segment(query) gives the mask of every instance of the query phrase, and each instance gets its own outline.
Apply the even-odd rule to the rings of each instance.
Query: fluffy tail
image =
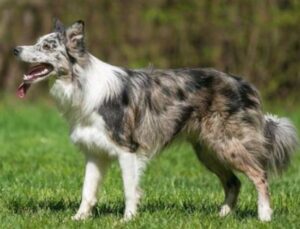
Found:
[[[267,140],[267,147],[269,151],[268,160],[268,167],[269,171],[276,174],[281,174],[285,168],[286,169],[289,164],[292,155],[296,150],[299,145],[298,137],[296,130],[294,126],[289,119],[285,118],[278,118],[276,115],[265,115],[266,122],[265,129],[265,136]]]

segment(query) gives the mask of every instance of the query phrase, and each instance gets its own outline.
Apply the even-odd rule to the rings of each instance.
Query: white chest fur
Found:
[[[89,153],[98,154],[105,153],[111,156],[116,156],[120,151],[120,149],[110,138],[105,127],[105,123],[103,119],[99,114],[93,113],[88,119],[83,122],[77,123],[72,129],[70,136],[73,143],[77,145],[84,150],[85,153]]]
[[[89,60],[89,64],[83,68],[78,65],[74,65],[73,69],[76,74],[76,80],[71,80],[57,79],[51,89],[51,93],[58,103],[59,107],[66,119],[69,123],[71,128],[71,133],[70,135],[72,142],[82,148],[85,153],[106,153],[112,156],[116,155],[122,150],[119,146],[111,140],[105,127],[105,123],[103,119],[96,111],[100,104],[105,100],[118,95],[121,89],[121,81],[115,74],[125,74],[123,70],[100,61],[94,57],[90,55]]]

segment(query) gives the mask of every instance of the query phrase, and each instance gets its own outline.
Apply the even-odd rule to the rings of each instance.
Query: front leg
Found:
[[[105,157],[99,157],[88,155],[86,155],[86,165],[84,182],[82,194],[82,198],[81,203],[79,209],[76,214],[71,218],[74,220],[83,220],[87,218],[92,214],[92,210],[95,205],[96,205],[98,188],[101,181],[102,181],[108,166],[110,163],[110,159],[109,159]]]
[[[140,177],[145,167],[146,163],[146,158],[142,158],[134,153],[122,152],[119,156],[119,162],[121,169],[123,181],[125,197],[125,205],[124,220],[127,221],[131,219],[136,215],[137,211],[137,207],[141,196],[141,192],[139,187],[139,183]]]

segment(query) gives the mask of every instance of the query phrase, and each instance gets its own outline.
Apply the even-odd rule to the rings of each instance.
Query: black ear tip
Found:
[[[82,20],[78,20],[76,23],[80,24],[84,26],[85,22]]]
[[[55,28],[63,27],[63,23],[57,18],[55,18],[57,17],[53,18],[53,21]]]
[[[61,34],[65,33],[65,28],[62,22],[57,18],[53,18],[54,24],[54,32],[63,33]]]

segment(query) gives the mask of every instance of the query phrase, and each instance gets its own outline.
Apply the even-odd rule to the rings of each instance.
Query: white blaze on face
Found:
[[[68,72],[69,65],[66,53],[66,49],[62,42],[61,43],[57,34],[58,33],[50,33],[40,38],[35,45],[27,46],[20,46],[22,50],[18,57],[23,61],[28,63],[32,63],[28,71],[24,74],[23,81],[17,90],[17,96],[20,98],[24,98],[31,84],[39,82],[47,78],[52,75],[57,74],[57,69],[66,69],[62,72]]]

